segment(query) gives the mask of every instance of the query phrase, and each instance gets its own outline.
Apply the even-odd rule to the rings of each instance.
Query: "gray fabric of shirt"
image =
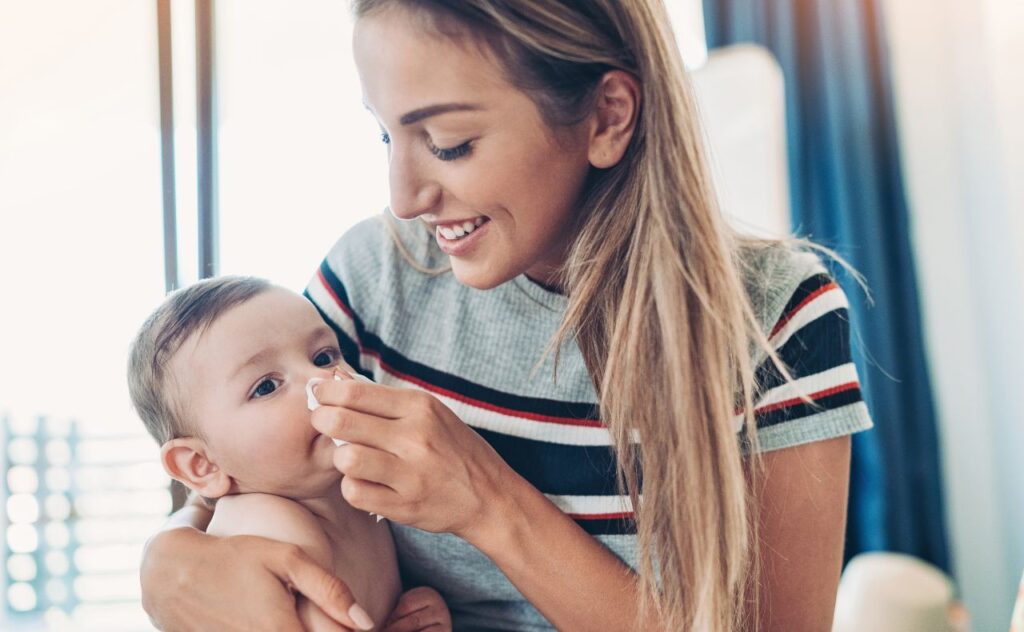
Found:
[[[460,284],[450,272],[435,276],[418,271],[406,260],[386,228],[384,217],[364,221],[345,234],[324,260],[343,285],[351,308],[364,328],[407,359],[503,393],[568,402],[597,403],[597,397],[577,346],[570,340],[562,348],[555,381],[551,356],[535,371],[535,366],[560,323],[568,300],[521,275],[493,289],[481,291]],[[551,626],[491,561],[473,546],[451,534],[435,534],[391,523],[406,587],[429,584],[440,591],[451,608],[455,630],[551,630]],[[747,252],[749,295],[767,333],[802,280],[825,270],[816,256],[780,246]],[[758,435],[764,450],[773,450],[852,433],[872,427],[865,404],[857,403],[795,419],[763,429]],[[447,265],[447,257],[439,250],[430,233],[418,222],[401,222],[395,228],[409,256],[430,269]],[[637,537],[628,534],[594,536],[630,567],[637,567]],[[402,383],[365,352],[360,358],[361,368],[383,384]],[[332,318],[345,318],[324,297],[316,278],[308,290],[313,301]],[[551,433],[574,431],[553,426]]]

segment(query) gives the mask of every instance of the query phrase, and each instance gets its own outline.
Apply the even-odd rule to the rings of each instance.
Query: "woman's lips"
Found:
[[[442,224],[435,227],[435,238],[441,250],[450,256],[465,256],[485,236],[489,229],[490,222],[489,218],[481,217],[473,221],[473,227],[471,231],[467,231],[460,224]],[[458,225],[458,229],[451,227]]]

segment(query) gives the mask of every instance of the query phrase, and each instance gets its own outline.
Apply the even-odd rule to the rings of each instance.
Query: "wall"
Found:
[[[948,525],[958,586],[972,615],[975,630],[1007,629],[1016,583],[1024,566],[1021,531],[1024,490],[1018,466],[1024,454],[1017,394],[1024,391],[1019,359],[1024,346],[1020,324],[1024,318],[1022,199],[1021,190],[1024,96],[1018,61],[1024,58],[1024,10],[1016,0],[906,2],[889,0],[883,4],[889,36],[904,168],[911,212],[911,230],[921,287],[926,339],[939,414]]]

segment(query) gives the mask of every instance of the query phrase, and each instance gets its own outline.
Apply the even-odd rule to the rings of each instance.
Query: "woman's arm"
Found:
[[[457,534],[489,556],[526,598],[559,630],[633,629],[638,601],[637,575],[517,473],[477,434],[435,398],[417,391],[346,380],[318,386],[319,408],[312,415],[313,425],[321,432],[350,443],[336,449],[334,464],[343,473],[342,492],[351,505],[424,530]],[[832,614],[842,552],[849,462],[849,437],[775,451],[764,455],[766,468],[760,507],[754,507],[762,523],[760,538],[766,558],[761,619],[773,630],[828,630]],[[656,630],[654,623],[642,625],[643,630]]]
[[[255,630],[305,632],[296,611],[296,600],[293,590],[302,594],[337,621],[354,629],[358,627],[347,613],[355,602],[346,585],[323,569],[298,546],[252,536],[216,537],[203,532],[213,514],[194,496],[183,508],[171,516],[162,528],[146,544],[140,569],[143,607],[157,628],[163,630]]]
[[[168,530],[181,527],[191,527],[205,532],[214,513],[196,492],[190,492],[184,506],[167,519],[158,533]]]
[[[334,464],[344,475],[341,491],[350,505],[426,531],[454,533],[487,554],[532,604],[560,630],[631,630],[636,619],[637,581],[632,571],[510,467],[485,440],[432,395],[419,391],[344,379],[318,384],[316,394],[321,406],[312,413],[312,423],[320,432],[349,443],[336,449]]]
[[[765,469],[758,511],[761,525],[762,592],[760,613],[761,631],[831,630],[837,592],[842,566],[846,521],[851,448],[851,437],[844,436],[767,453],[763,456]]]
[[[830,631],[843,554],[851,444],[848,436],[766,453],[760,505],[754,508],[761,521],[762,590],[759,614],[762,631]],[[632,629],[638,597],[636,575],[523,479],[507,488],[516,492],[501,497],[508,499],[478,531],[467,533],[465,538],[490,557],[533,605],[559,630]],[[640,629],[657,629],[653,622]]]
[[[658,630],[654,621],[636,628],[639,581],[636,574],[597,540],[591,536],[528,482],[517,475],[494,500],[494,508],[487,521],[460,535],[490,558],[533,606],[537,608],[557,630]]]

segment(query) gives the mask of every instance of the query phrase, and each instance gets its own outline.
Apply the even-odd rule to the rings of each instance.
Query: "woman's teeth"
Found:
[[[440,226],[436,229],[446,240],[456,240],[472,232],[478,227],[484,223],[485,218],[480,217],[473,221],[468,220],[460,224],[454,224],[447,226]]]

